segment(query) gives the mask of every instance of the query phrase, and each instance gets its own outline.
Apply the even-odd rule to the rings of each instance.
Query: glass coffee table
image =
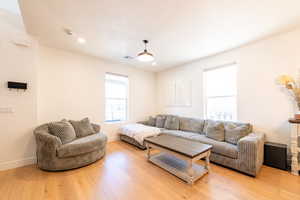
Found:
[[[212,145],[205,144],[195,141],[193,141],[178,137],[169,135],[158,135],[160,136],[146,138],[145,143],[147,148],[147,152],[148,160],[154,164],[162,168],[185,181],[190,184],[192,184],[204,175],[209,172],[209,159],[212,147]],[[195,162],[203,158],[206,160],[204,165],[195,164],[197,163]],[[159,150],[159,153],[151,154],[151,149],[155,149]]]

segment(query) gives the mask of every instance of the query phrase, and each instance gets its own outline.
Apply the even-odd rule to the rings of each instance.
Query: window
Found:
[[[237,105],[236,94],[237,88],[236,84],[237,74],[237,64],[231,64],[223,67],[219,67],[210,69],[204,71],[204,80],[205,102],[205,114],[207,119],[222,120],[234,121],[237,120]]]
[[[113,74],[111,73],[106,73],[105,78],[105,96],[106,100],[105,105],[105,121],[108,122],[112,122],[123,121],[127,120],[128,104],[128,77],[126,76]]]

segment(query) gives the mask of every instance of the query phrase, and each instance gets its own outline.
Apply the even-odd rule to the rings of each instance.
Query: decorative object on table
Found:
[[[277,81],[278,83],[279,84],[285,87],[292,96],[296,102],[297,103],[298,111],[295,113],[294,118],[296,119],[300,119],[300,85],[296,83],[296,81],[290,76],[286,75],[282,75],[280,76],[279,76]]]
[[[300,165],[298,158],[299,152],[300,152],[300,148],[298,142],[300,135],[299,137],[300,121],[299,119],[289,119],[289,121],[291,124],[291,151],[292,157],[291,170],[292,174],[297,175],[299,175]]]
[[[72,123],[66,120],[63,120],[59,122],[55,122],[44,124],[36,128],[34,131],[37,147],[36,153],[37,159],[37,164],[39,168],[50,171],[56,171],[72,169],[88,165],[102,158],[105,154],[107,140],[107,136],[100,132],[100,126],[95,124],[88,124],[93,128],[93,133],[85,136],[78,137],[76,132],[79,128],[70,127]],[[84,129],[86,124],[78,124],[80,130]]]
[[[285,144],[281,144],[269,142],[266,142],[264,146],[264,165],[270,166],[273,167],[284,170],[287,170],[287,145]]]

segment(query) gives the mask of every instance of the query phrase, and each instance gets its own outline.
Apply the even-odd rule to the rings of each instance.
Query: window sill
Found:
[[[127,121],[121,120],[115,120],[113,121],[104,121],[105,124],[119,124],[124,123]]]

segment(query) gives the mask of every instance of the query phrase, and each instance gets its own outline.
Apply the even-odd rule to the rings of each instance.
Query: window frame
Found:
[[[237,99],[238,91],[238,87],[237,82],[238,76],[238,63],[236,62],[233,62],[221,65],[220,65],[213,67],[204,68],[202,72],[203,82],[203,109],[203,114],[205,119],[209,119],[207,111],[208,113],[207,107],[208,103],[208,99],[213,99],[231,97],[235,97],[235,103],[236,101],[235,108],[236,113],[235,111],[234,118],[230,121],[237,121],[238,119],[238,97]],[[235,79],[236,85],[236,89],[235,94],[231,95],[221,95],[207,97],[207,79],[206,72],[220,69],[228,67],[232,67],[230,66],[236,66],[236,81]],[[216,119],[219,120],[221,119]]]
[[[118,123],[125,122],[129,120],[129,76],[126,75],[109,72],[106,72],[104,78],[104,100],[105,98],[104,107],[104,111],[105,109],[104,116],[104,122],[107,123]],[[109,99],[118,100],[123,100],[123,98],[111,98],[107,97],[106,92],[106,87],[107,81],[112,82],[118,83],[117,82],[124,84],[123,83],[125,82],[121,81],[113,80],[109,80],[105,77],[108,75],[118,76],[120,77],[127,78],[126,90],[126,94],[127,94],[125,99],[124,99],[126,102],[125,113],[125,119],[123,120],[107,120],[106,117],[107,117],[106,114],[107,107],[106,107],[108,98]]]

